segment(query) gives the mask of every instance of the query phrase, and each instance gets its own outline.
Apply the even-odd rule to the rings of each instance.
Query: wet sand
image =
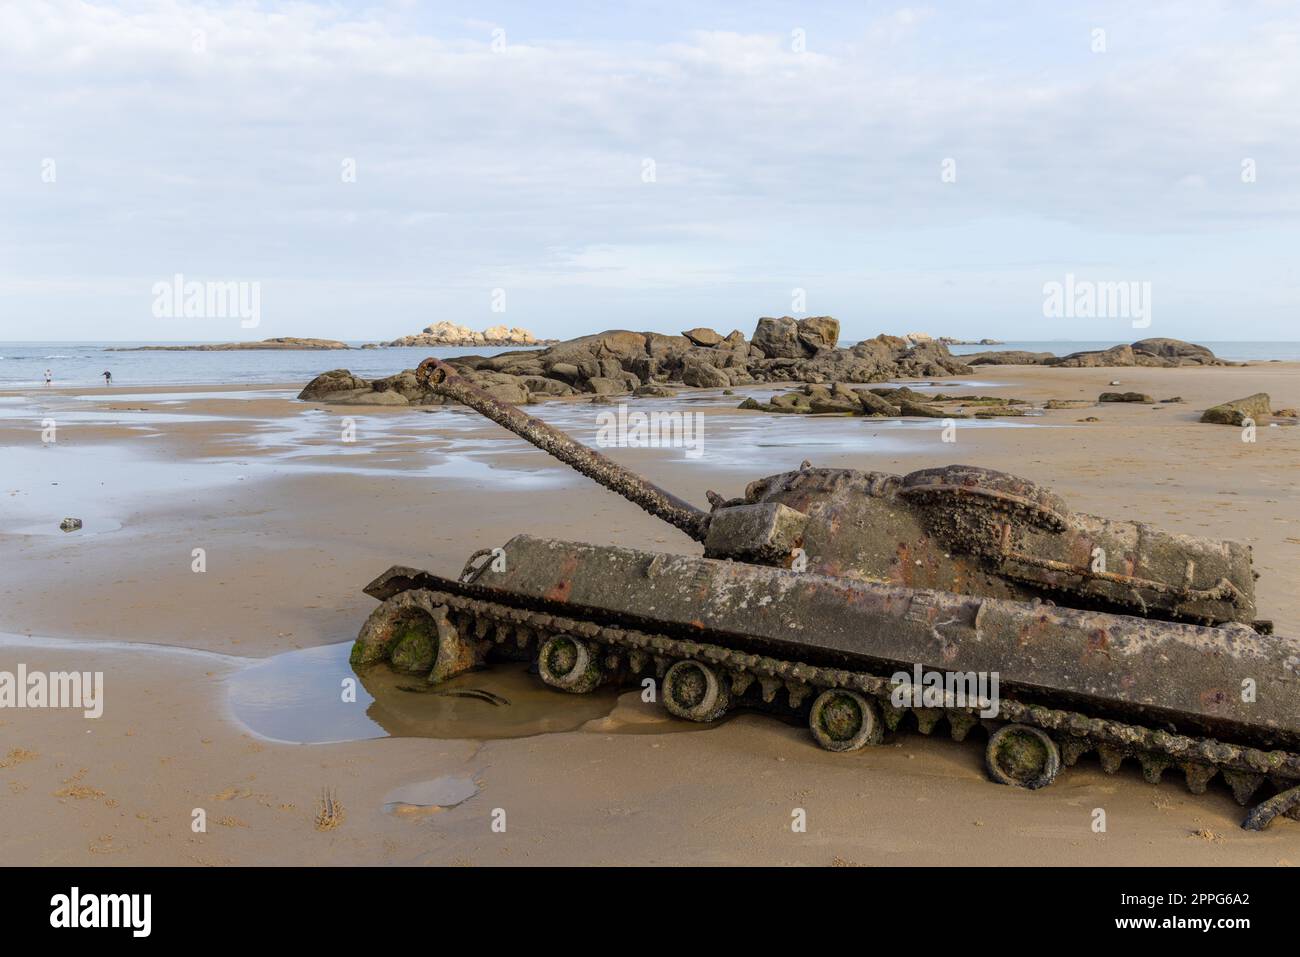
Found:
[[[105,389],[0,395],[0,632],[44,638],[31,647],[0,641],[0,668],[103,670],[107,687],[102,719],[56,710],[0,710],[0,859],[12,864],[277,863],[1052,863],[1300,863],[1300,823],[1282,820],[1261,835],[1239,831],[1240,810],[1223,789],[1196,799],[1175,780],[1151,787],[1133,767],[1109,777],[1087,760],[1043,792],[1017,792],[985,781],[979,747],[912,735],[854,755],[831,755],[813,747],[804,728],[745,713],[707,729],[674,721],[627,693],[565,730],[494,739],[375,738],[330,744],[287,744],[257,736],[232,713],[231,684],[261,658],[350,640],[374,604],[360,588],[394,562],[455,574],[473,549],[502,543],[516,532],[697,554],[697,545],[468,412],[325,408],[296,402],[289,384],[276,388]],[[1277,407],[1300,406],[1300,364],[1270,363],[1223,369],[978,369],[974,389],[946,380],[940,388],[1029,398],[1090,398],[1113,387],[1187,400],[1159,407],[1110,404],[990,425],[959,422],[955,444],[942,443],[940,424],[736,413],[741,396],[702,395],[688,406],[705,414],[705,455],[692,461],[679,450],[613,449],[611,455],[701,505],[707,489],[737,496],[747,481],[800,463],[904,471],[956,461],[1005,469],[1053,487],[1074,509],[1144,520],[1182,532],[1237,539],[1254,546],[1260,613],[1285,634],[1300,634],[1294,569],[1300,556],[1300,429],[1263,427],[1252,445],[1234,428],[1196,423],[1206,405],[1266,390]],[[591,441],[601,407],[569,402],[539,406],[539,414]],[[477,792],[446,809],[393,804],[393,794],[435,794],[469,780]],[[318,831],[313,814],[322,788],[334,789],[346,812],[338,827]],[[83,533],[56,530],[65,514],[86,518]],[[791,832],[793,809],[807,810],[807,833]],[[207,833],[190,831],[194,808],[207,811]],[[1092,833],[1093,809],[1106,810],[1108,832]],[[56,422],[57,443],[41,444],[44,419]],[[544,712],[548,691],[541,688],[527,705]],[[207,571],[193,572],[194,549],[203,549]],[[492,831],[495,810],[505,811],[506,833]],[[356,426],[356,441],[342,441],[347,418]],[[213,653],[195,656],[141,643]]]

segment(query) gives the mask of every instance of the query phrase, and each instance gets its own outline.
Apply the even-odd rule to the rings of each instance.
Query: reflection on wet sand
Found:
[[[431,689],[419,677],[392,672],[387,666],[376,666],[356,676],[348,662],[350,642],[278,654],[230,677],[229,698],[233,716],[253,732],[267,739],[295,743],[322,743],[390,736],[453,739],[497,739],[577,730],[591,720],[608,717],[618,702],[618,691],[606,688],[587,695],[572,695],[547,688],[520,662],[462,675]]]

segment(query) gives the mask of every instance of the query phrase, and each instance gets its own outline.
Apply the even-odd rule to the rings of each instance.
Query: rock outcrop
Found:
[[[612,330],[554,344],[546,349],[514,350],[494,356],[462,356],[447,361],[463,375],[507,401],[524,402],[569,395],[643,395],[647,386],[678,385],[721,389],[766,382],[871,383],[898,377],[932,378],[969,374],[971,369],[939,342],[912,344],[898,337],[882,335],[847,348],[838,348],[839,323],[831,317],[791,318],[761,318],[750,343],[737,330],[724,337],[709,329],[692,329],[680,335]],[[374,382],[358,379],[343,369],[320,375],[304,389],[300,398],[335,402],[388,403],[367,393],[392,393],[408,404],[441,404],[441,397],[421,393],[410,371]]]
[[[1136,365],[1135,353],[1130,345],[1118,345],[1104,350],[1075,352],[1063,357],[1058,357],[1047,360],[1046,365],[1061,367],[1128,367]]]
[[[1190,364],[1211,365],[1222,364],[1209,348],[1200,345],[1170,338],[1148,338],[1131,344],[1135,356],[1149,356],[1158,358],[1180,360],[1179,364]]]
[[[967,340],[946,336],[934,336],[924,332],[911,332],[901,337],[914,344],[932,342],[948,345],[994,345],[1003,344],[1000,340],[989,338],[983,338],[979,340]]]
[[[1257,393],[1250,396],[1234,400],[1211,407],[1202,414],[1200,422],[1241,426],[1247,418],[1257,423],[1266,422],[1271,414],[1271,399],[1268,393]]]
[[[1101,403],[1130,403],[1151,404],[1155,402],[1154,398],[1146,393],[1131,392],[1106,392],[1100,394],[1097,401]]]
[[[1014,350],[976,353],[960,357],[972,366],[989,365],[1016,365],[1033,364],[1072,368],[1147,366],[1152,367],[1167,367],[1235,364],[1218,358],[1207,347],[1179,340],[1166,338],[1149,338],[1131,344],[1119,345],[1103,350],[1077,352],[1058,357],[1051,353]]]
[[[1221,366],[1234,364],[1218,358],[1206,347],[1180,340],[1164,338],[1152,338],[1095,352],[1079,352],[1057,359],[1048,360],[1045,364],[1066,367],[1100,367],[1123,366],[1169,367],[1217,365]]]
[[[105,351],[229,351],[252,350],[345,350],[351,348],[347,343],[341,341],[315,338],[277,337],[259,341],[194,345],[148,346],[110,348]]]
[[[973,366],[986,365],[1043,365],[1056,358],[1054,354],[1049,352],[1033,352],[1021,350],[1004,350],[978,353],[961,357]]]
[[[1025,415],[1023,399],[973,395],[921,394],[905,386],[894,388],[854,388],[841,382],[830,385],[808,384],[798,390],[777,395],[765,404],[752,397],[741,402],[739,409],[785,414],[832,414],[882,417],[969,418],[973,415],[978,418]]]
[[[556,340],[538,340],[528,330],[500,325],[489,327],[481,332],[473,330],[466,326],[447,321],[441,321],[425,328],[422,332],[378,345],[386,347],[492,347],[542,345],[548,344]]]

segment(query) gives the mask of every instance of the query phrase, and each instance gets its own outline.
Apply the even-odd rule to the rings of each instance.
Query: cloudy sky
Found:
[[[846,338],[913,331],[1010,339],[1300,339],[1300,9],[1295,2],[893,3],[513,3],[3,0],[0,4],[0,339],[223,340],[301,334],[365,340],[396,337],[443,318],[480,328],[501,322],[560,337],[606,328],[752,330],[756,316],[791,314],[794,289],[804,290],[807,313],[838,316]],[[1151,283],[1151,327],[1135,334],[1128,318],[1045,318],[1043,285],[1069,276],[1085,281]],[[261,326],[244,330],[237,319],[156,317],[153,286],[179,273],[189,281],[260,283]]]

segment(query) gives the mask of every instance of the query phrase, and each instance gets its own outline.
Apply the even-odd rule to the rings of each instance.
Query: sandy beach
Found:
[[[1171,773],[1160,787],[1147,784],[1134,764],[1109,777],[1089,758],[1040,793],[996,786],[984,777],[981,747],[911,734],[847,756],[816,749],[803,726],[742,712],[706,728],[672,719],[631,692],[608,693],[582,705],[511,673],[465,676],[465,687],[507,689],[510,710],[466,698],[446,723],[404,715],[400,689],[382,720],[354,713],[341,721],[358,736],[325,744],[302,728],[338,709],[338,657],[376,603],[360,589],[393,563],[454,575],[473,551],[520,533],[698,555],[691,540],[464,409],[333,408],[294,399],[302,383],[1,392],[0,669],[103,671],[106,688],[102,719],[62,710],[0,710],[0,859],[9,864],[1115,864],[1300,864],[1300,823],[1282,819],[1260,834],[1239,830],[1241,811],[1223,786],[1196,798]],[[708,489],[739,496],[748,481],[801,463],[901,472],[957,462],[1006,470],[1053,488],[1074,509],[1252,545],[1260,613],[1283,635],[1300,635],[1300,551],[1300,428],[1262,426],[1252,444],[1236,428],[1198,423],[1200,411],[1224,400],[1267,391],[1275,408],[1300,406],[1300,362],[1205,368],[985,367],[939,388],[1029,399],[1091,399],[1114,387],[1185,401],[1049,411],[1037,418],[959,422],[956,443],[943,443],[937,421],[764,415],[734,408],[753,389],[688,391],[676,399],[705,414],[705,455],[689,460],[680,449],[609,449],[608,454],[700,506]],[[314,681],[264,684],[256,721],[238,705],[249,675],[279,655],[322,649]],[[584,401],[554,401],[529,409],[591,443],[599,408]],[[338,826],[318,830],[314,815],[323,788],[345,809]],[[790,831],[795,808],[807,811],[807,833]],[[84,519],[80,533],[57,530],[65,515]],[[1093,809],[1106,810],[1107,832],[1092,832]],[[191,830],[196,808],[206,814],[206,833]]]

